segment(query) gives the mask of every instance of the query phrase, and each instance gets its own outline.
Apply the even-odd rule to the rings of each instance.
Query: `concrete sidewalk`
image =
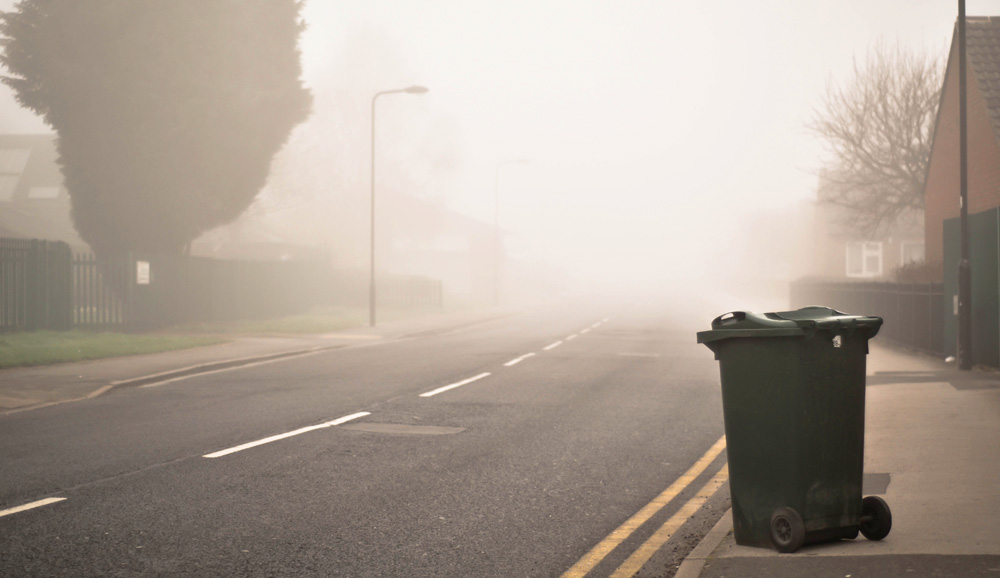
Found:
[[[0,370],[0,414],[29,410],[55,404],[86,400],[106,393],[112,389],[265,361],[307,354],[320,350],[364,346],[403,338],[427,335],[455,330],[509,316],[513,312],[490,311],[470,313],[428,316],[382,324],[375,328],[363,327],[328,334],[237,336],[227,342],[210,346],[165,352],[41,366],[4,369]]]
[[[868,361],[865,462],[867,494],[881,494],[892,509],[893,525],[890,535],[881,542],[870,542],[861,537],[856,540],[806,546],[794,554],[780,554],[772,550],[737,546],[733,540],[731,511],[685,561],[676,575],[681,578],[704,577],[822,576],[851,577],[1000,576],[1000,374],[987,371],[962,372],[935,359],[881,346],[873,341]]]

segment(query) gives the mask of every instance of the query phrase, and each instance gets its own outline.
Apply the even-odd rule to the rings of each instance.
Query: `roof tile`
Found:
[[[966,49],[969,61],[974,71],[978,86],[986,102],[992,121],[994,134],[1000,135],[1000,17],[968,17],[966,29]]]

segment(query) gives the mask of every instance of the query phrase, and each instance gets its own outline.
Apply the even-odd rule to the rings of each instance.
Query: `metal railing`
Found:
[[[72,322],[72,314],[70,305],[71,277],[71,252],[67,243],[35,240],[0,238],[0,331],[18,331],[42,329],[69,329]]]
[[[226,260],[176,255],[148,255],[126,254],[98,257],[90,253],[73,254],[66,243],[17,239],[0,239],[0,331],[63,330],[74,328],[132,330],[166,326],[180,323],[228,321],[298,314],[318,305],[367,306],[367,276],[353,271],[334,271],[327,260],[253,261]],[[414,276],[380,275],[380,308],[438,311],[442,308],[442,284],[437,280]]]
[[[943,283],[845,282],[801,280],[792,283],[790,299],[792,306],[796,308],[811,305],[823,305],[851,314],[875,315],[883,318],[884,323],[878,337],[914,349],[937,355],[944,354],[944,322],[945,306]]]

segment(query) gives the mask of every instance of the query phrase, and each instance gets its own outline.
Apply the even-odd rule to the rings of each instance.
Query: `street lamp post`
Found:
[[[958,34],[959,48],[960,136],[960,252],[958,284],[958,332],[957,355],[960,370],[970,370],[972,366],[972,317],[971,313],[972,301],[972,275],[969,255],[968,188],[967,100],[966,81],[966,24],[965,1],[959,0]]]
[[[427,88],[415,85],[405,88],[378,92],[373,96],[371,108],[372,113],[371,126],[371,209],[370,236],[370,281],[369,304],[369,318],[371,327],[376,326],[376,292],[375,269],[375,146],[375,123],[376,101],[379,96],[398,93],[421,94],[428,92]]]
[[[496,166],[495,191],[495,196],[494,200],[495,208],[494,214],[495,220],[494,259],[494,306],[498,307],[500,303],[500,240],[499,217],[499,193],[500,169],[502,166],[514,164],[526,164],[529,162],[525,159],[500,161]]]

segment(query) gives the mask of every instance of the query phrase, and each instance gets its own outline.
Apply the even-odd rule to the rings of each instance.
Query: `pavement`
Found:
[[[881,494],[892,509],[893,529],[884,541],[872,542],[862,539],[807,546],[792,555],[734,544],[731,511],[726,513],[684,561],[675,575],[680,578],[707,578],[777,576],[889,577],[986,576],[1000,578],[1000,429],[1000,373],[982,369],[964,372],[938,359],[871,342],[868,364],[865,464],[867,494]],[[0,414],[23,411],[105,395],[116,388],[138,385],[335,348],[366,347],[391,340],[457,330],[511,314],[495,312],[431,317],[322,335],[238,337],[227,343],[193,349],[38,367],[0,370]]]
[[[891,508],[893,524],[890,534],[882,541],[855,540],[805,546],[793,555],[735,544],[730,509],[680,566],[676,578],[773,577],[791,576],[870,577],[1000,576],[1000,373],[985,369],[963,371],[934,358],[882,345],[873,340],[868,362],[865,457],[865,495],[881,495]]]
[[[57,404],[80,401],[104,395],[117,388],[131,387],[240,366],[271,361],[330,349],[371,346],[383,342],[426,334],[450,331],[481,323],[485,323],[514,314],[506,310],[415,317],[406,320],[324,334],[237,336],[226,342],[209,346],[180,350],[43,366],[0,369],[0,414],[28,411]]]

